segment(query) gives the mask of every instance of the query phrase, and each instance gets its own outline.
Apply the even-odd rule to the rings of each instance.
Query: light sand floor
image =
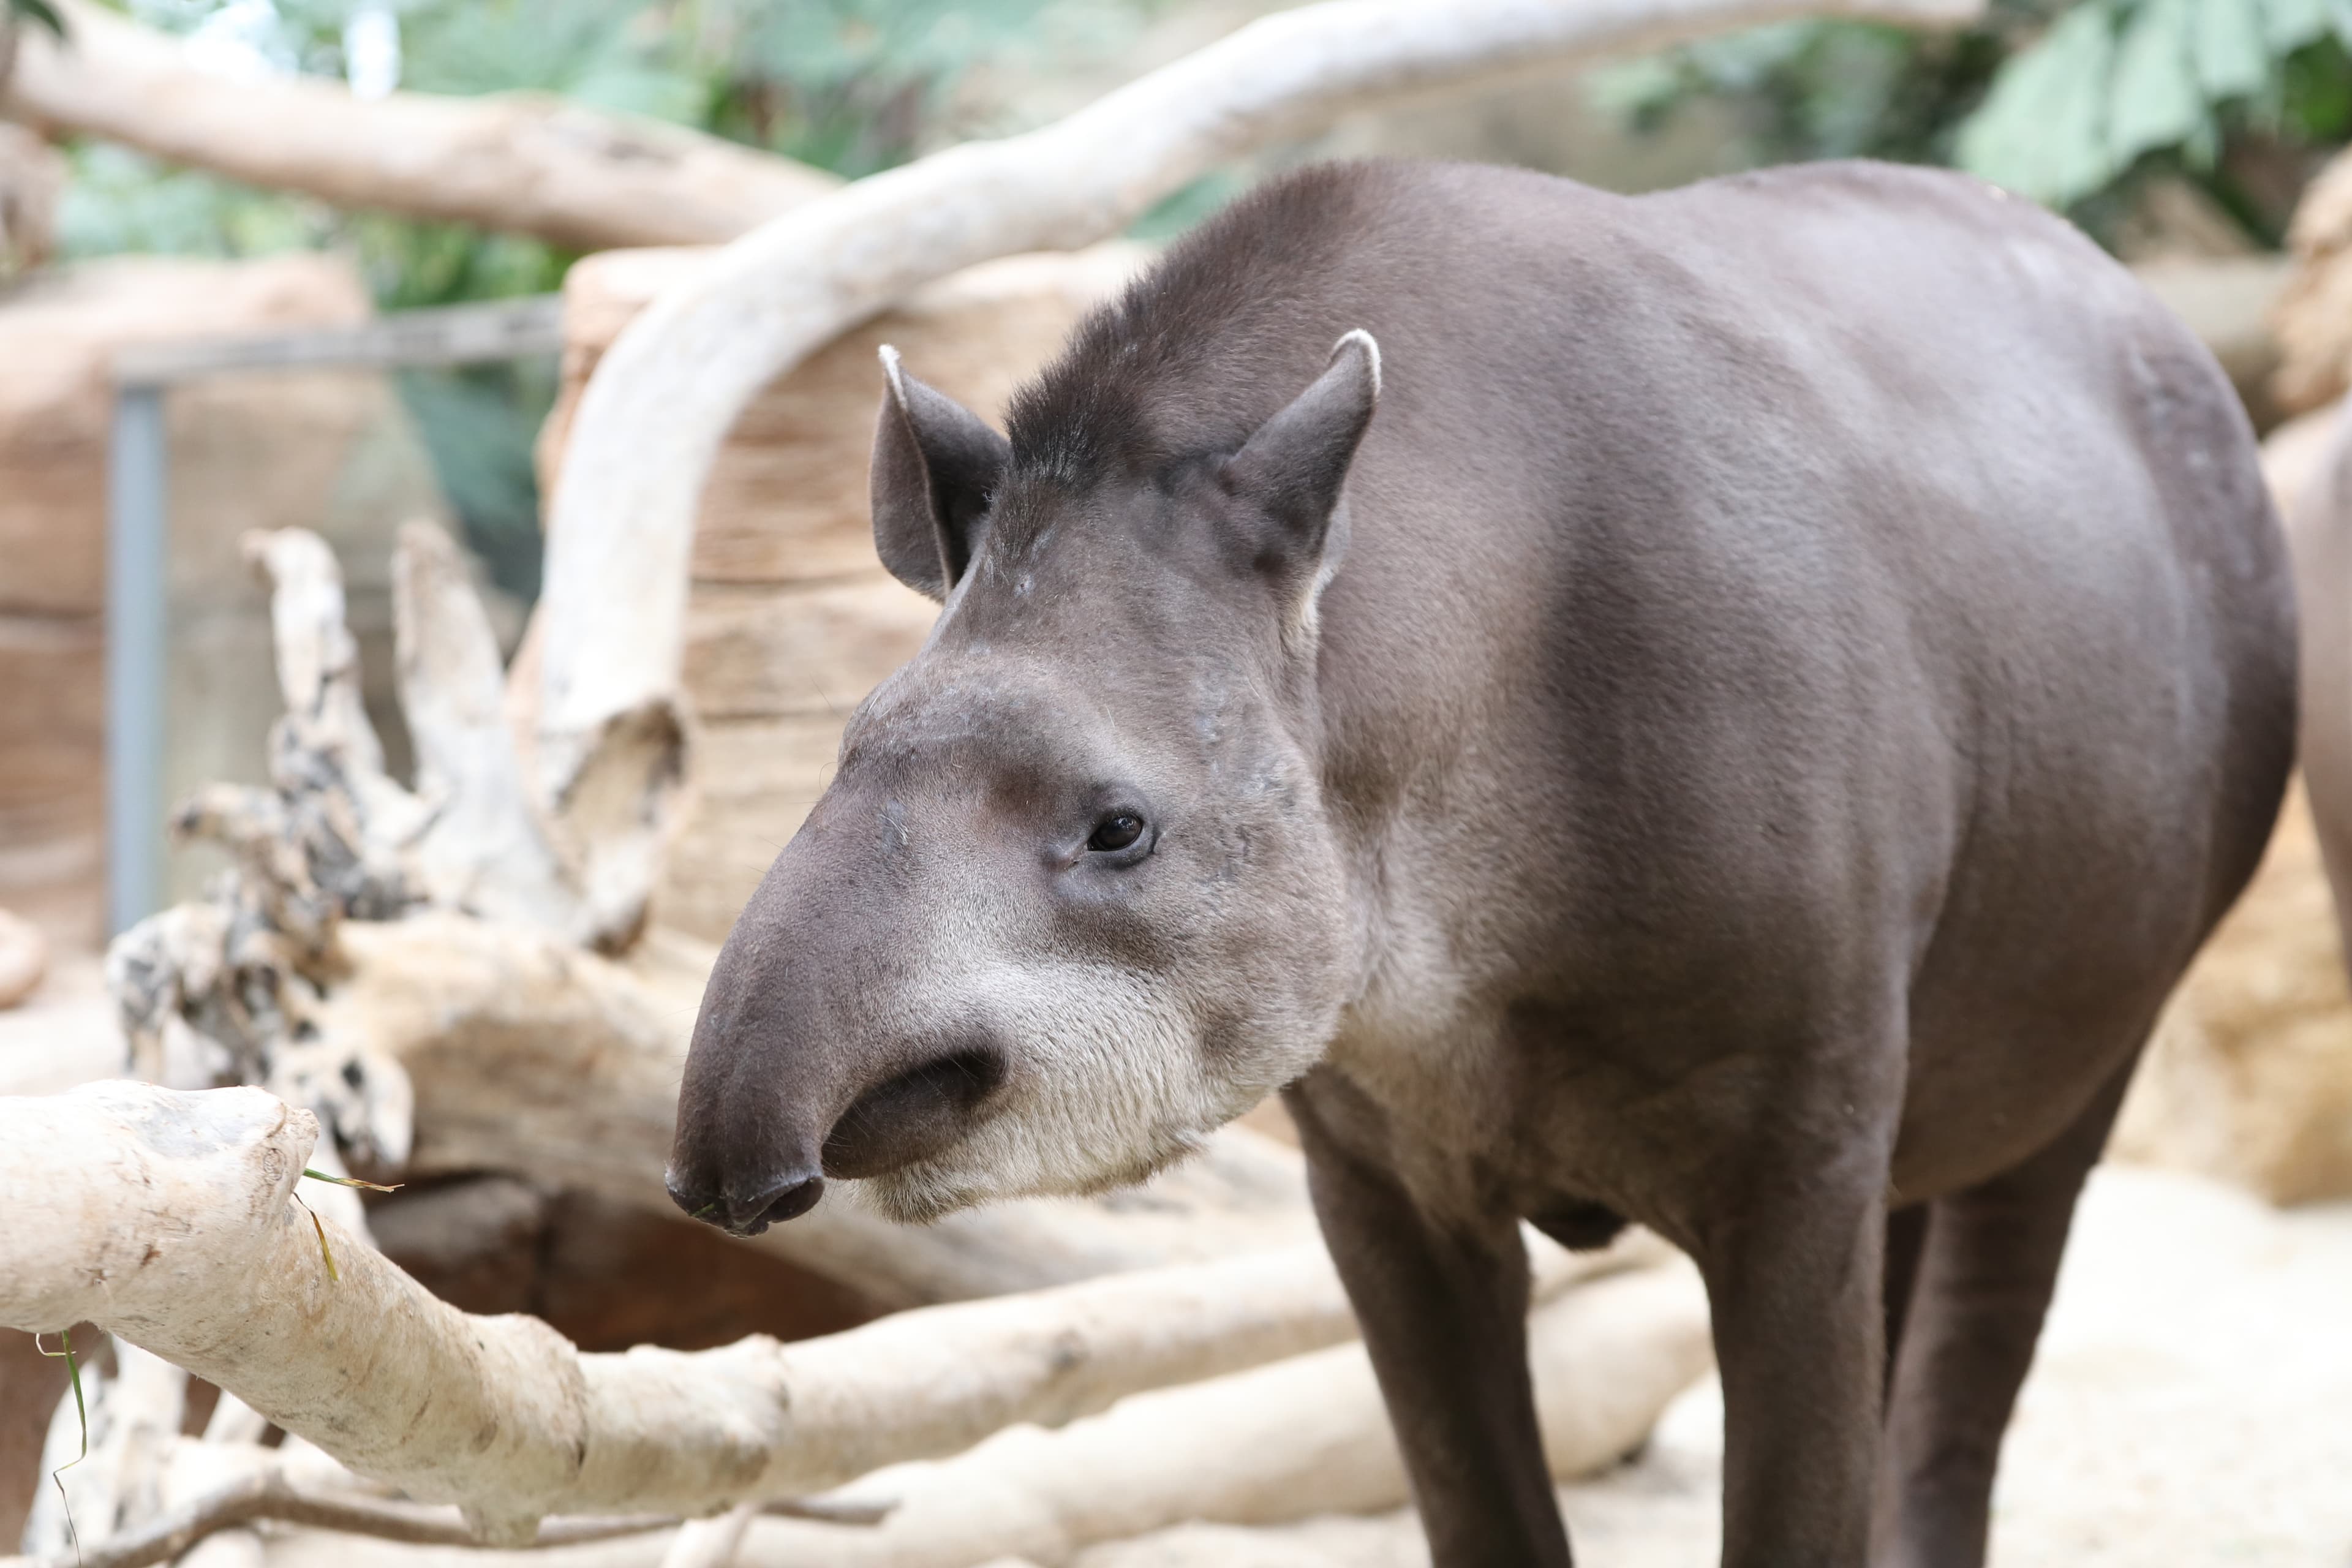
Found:
[[[2184,1175],[2113,1165],[2093,1177],[2038,1359],[2009,1438],[1996,1499],[1995,1568],[2352,1568],[2352,1204],[2279,1213],[2231,1190]],[[1711,1380],[1678,1400],[1639,1460],[1562,1492],[1580,1568],[1701,1568],[1717,1561],[1721,1394]],[[1429,1562],[1406,1515],[1377,1520],[1330,1520],[1280,1531],[1192,1528],[1087,1554],[1080,1568],[1423,1568]]]

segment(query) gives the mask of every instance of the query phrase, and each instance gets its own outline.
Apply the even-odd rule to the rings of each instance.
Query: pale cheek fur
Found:
[[[1145,984],[1129,972],[1106,964],[1063,964],[1042,968],[998,969],[959,979],[956,1005],[989,1017],[1015,1054],[1013,1075],[1002,1103],[969,1136],[934,1160],[849,1186],[896,1220],[919,1221],[990,1199],[1027,1195],[1081,1194],[1137,1182],[1194,1150],[1206,1133],[1250,1109],[1268,1091],[1312,1066],[1322,1042],[1303,1029],[1296,1040],[1265,1042],[1213,1068],[1202,1057],[1198,1026],[1180,998]]]

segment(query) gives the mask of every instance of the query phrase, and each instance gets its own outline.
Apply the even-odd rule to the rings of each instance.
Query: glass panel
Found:
[[[344,578],[349,625],[359,645],[364,698],[394,778],[410,778],[410,747],[395,702],[390,563],[398,525],[415,518],[436,521],[469,547],[478,534],[494,542],[503,577],[527,593],[536,589],[536,540],[518,541],[516,521],[535,516],[536,494],[529,486],[529,421],[513,413],[499,425],[498,379],[471,405],[439,390],[484,385],[449,372],[301,371],[220,374],[177,384],[168,395],[171,658],[166,689],[165,800],[174,806],[206,782],[265,783],[268,730],[280,713],[266,589],[245,562],[239,542],[247,530],[304,527],[320,534],[335,552]],[[226,858],[207,846],[169,850],[162,890],[166,903],[194,897]],[[512,652],[528,606],[522,595],[499,586],[476,550],[477,574],[504,651]]]

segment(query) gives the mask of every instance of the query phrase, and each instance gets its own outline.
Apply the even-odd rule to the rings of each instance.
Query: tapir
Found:
[[[714,967],[685,1066],[669,1185],[679,1205],[744,1234],[800,1215],[837,1183],[908,1222],[1005,1195],[1088,1193],[1150,1175],[1278,1088],[1299,1130],[1317,1214],[1358,1315],[1440,1568],[1570,1563],[1528,1391],[1522,1223],[1580,1248],[1639,1221],[1688,1252],[1706,1285],[1725,1402],[1724,1562],[1734,1568],[1979,1563],[2000,1440],[2034,1348],[2074,1205],[2160,1004],[2253,869],[2276,816],[2296,736],[2296,626],[2286,551],[2244,415],[2210,354],[2126,272],[2065,224],[1971,177],[1851,162],[1751,174],[1633,199],[1497,167],[1379,163],[1310,167],[1267,182],[1176,243],[1013,398],[1003,433],[886,357],[870,498],[880,560],[943,606],[924,646],[848,719],[834,778],[742,911]]]

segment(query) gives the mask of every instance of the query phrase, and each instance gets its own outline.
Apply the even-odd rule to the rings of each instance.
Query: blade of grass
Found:
[[[356,1188],[381,1193],[392,1193],[400,1190],[401,1184],[383,1184],[347,1176],[331,1174],[306,1167],[301,1173],[305,1177],[344,1187]]]
[[[317,1235],[328,1277],[332,1283],[340,1283],[340,1277],[321,1222],[314,1211],[296,1194],[293,1198],[311,1219]]]
[[[89,1425],[85,1397],[79,1375],[79,1366],[70,1343],[70,1329],[59,1330],[61,1350],[48,1352],[40,1343],[41,1335],[35,1335],[36,1351],[46,1358],[66,1360],[80,1429],[80,1450],[76,1459],[59,1467],[52,1472],[51,1478],[58,1491],[79,1565],[81,1556],[78,1529],[71,1513],[70,1501],[62,1482],[63,1472],[88,1458],[89,1442]]]

